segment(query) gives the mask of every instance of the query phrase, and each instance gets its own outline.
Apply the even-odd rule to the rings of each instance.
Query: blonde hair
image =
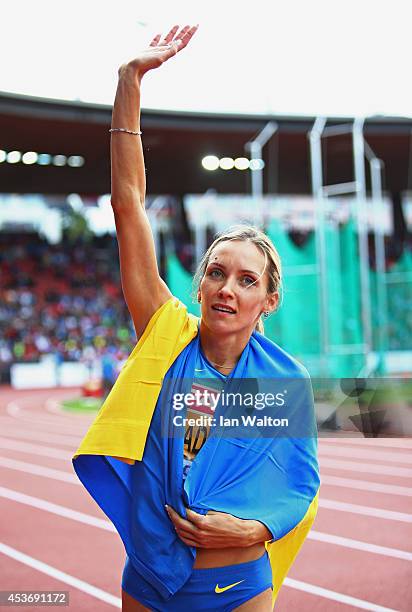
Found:
[[[195,292],[197,293],[209,262],[212,251],[220,243],[233,240],[253,243],[265,256],[265,265],[261,277],[267,269],[268,280],[267,293],[281,292],[282,278],[281,260],[278,252],[270,239],[264,232],[253,226],[245,225],[235,225],[225,232],[218,235],[207,250],[200,261],[194,277],[194,284]],[[264,330],[262,317],[260,317],[254,329],[263,334]]]

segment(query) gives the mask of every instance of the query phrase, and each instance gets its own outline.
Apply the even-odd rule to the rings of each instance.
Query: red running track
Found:
[[[120,584],[124,558],[123,545],[107,519],[80,484],[72,470],[71,457],[93,416],[62,412],[58,405],[62,399],[76,395],[77,389],[18,391],[2,387],[0,408],[0,590],[42,590],[69,591],[70,603],[65,609],[76,611],[98,610],[104,612],[120,607]],[[319,439],[319,451],[322,483],[319,512],[313,528],[279,595],[275,610],[284,611],[397,610],[412,610],[412,451],[412,440],[351,438],[347,439]],[[22,610],[45,610],[39,606],[24,606]]]

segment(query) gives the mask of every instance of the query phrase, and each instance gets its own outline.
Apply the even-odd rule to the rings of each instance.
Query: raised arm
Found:
[[[134,132],[140,132],[140,95],[142,78],[147,71],[159,67],[187,45],[198,27],[185,26],[178,33],[178,26],[174,26],[162,41],[160,34],[155,37],[148,48],[132,61],[120,67],[118,83],[112,116],[111,151],[111,201],[115,219],[119,251],[122,286],[125,299],[134,323],[137,336],[141,335],[154,312],[171,297],[171,293],[159,274],[153,238],[144,203],[146,186],[143,150],[140,136],[116,130],[120,128]]]

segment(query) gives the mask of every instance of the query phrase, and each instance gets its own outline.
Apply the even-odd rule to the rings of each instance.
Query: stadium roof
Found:
[[[201,166],[201,159],[207,155],[238,157],[245,155],[244,147],[270,120],[278,122],[278,130],[264,149],[265,171],[265,193],[311,193],[309,141],[307,135],[316,117],[236,115],[161,111],[144,109],[142,113],[142,130],[147,172],[147,189],[149,193],[182,195],[186,193],[203,193],[209,189],[215,189],[220,193],[247,193],[250,189],[250,172],[235,170],[209,172]],[[0,92],[0,149],[7,151],[49,153],[53,155],[79,155],[85,158],[85,164],[81,168],[0,163],[1,192],[63,194],[75,192],[92,195],[110,192],[109,143],[111,106],[37,98]],[[368,143],[385,164],[385,188],[392,192],[402,192],[410,187],[410,159],[412,119],[376,117],[366,119],[364,132]],[[328,138],[324,148],[326,179],[328,183],[353,180],[351,145],[350,135]],[[330,119],[330,123],[348,123],[352,118],[341,118]]]

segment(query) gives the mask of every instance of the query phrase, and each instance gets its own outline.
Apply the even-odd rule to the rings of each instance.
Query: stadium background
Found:
[[[109,106],[32,97],[0,92],[0,395],[0,509],[2,517],[0,532],[1,590],[70,590],[70,610],[108,610],[119,606],[119,589],[123,552],[104,517],[74,480],[69,460],[101,399],[78,402],[78,398],[107,392],[136,339],[121,293],[117,248],[109,201]],[[156,243],[160,271],[173,292],[197,314],[190,281],[200,255],[216,231],[239,221],[253,222],[265,228],[282,255],[285,278],[282,308],[265,323],[266,334],[303,362],[314,378],[409,381],[412,369],[412,119],[376,115],[362,122],[354,117],[329,117],[326,123],[314,116],[218,114],[144,109],[142,116],[148,192],[147,208]],[[331,407],[320,401],[316,409],[328,438],[320,441],[322,492],[319,514],[313,531],[281,592],[277,609],[283,610],[410,610],[411,486],[409,423],[411,404],[408,385],[400,396],[391,396],[392,408],[403,409],[402,432],[394,416],[386,438],[364,437],[355,426],[338,439],[338,423]],[[214,154],[222,164],[215,170],[206,170],[201,159]],[[248,160],[248,169],[230,167],[239,157]],[[93,565],[102,570],[96,577]]]
[[[313,375],[357,376],[362,372],[407,373],[412,354],[412,323],[410,307],[412,292],[411,236],[412,210],[408,191],[411,179],[411,119],[370,118],[362,125],[352,118],[330,119],[316,142],[315,117],[264,117],[145,111],[142,118],[148,187],[148,211],[156,240],[160,270],[174,293],[195,313],[199,313],[191,298],[191,278],[201,253],[217,230],[236,222],[252,222],[263,226],[278,246],[285,269],[283,308],[266,323],[267,334],[307,364]],[[3,151],[0,172],[3,211],[1,216],[3,316],[4,333],[1,344],[2,381],[9,381],[11,363],[32,361],[53,353],[60,360],[90,359],[95,349],[102,356],[107,348],[130,350],[135,337],[121,299],[116,244],[108,204],[110,186],[108,129],[111,108],[89,104],[61,102],[4,94],[0,96],[0,125]],[[208,154],[231,159],[253,160],[253,153],[265,165],[263,169],[206,170],[201,162]],[[93,236],[91,216],[104,210],[107,233],[99,225],[99,236]],[[81,318],[98,296],[101,301],[94,322]],[[355,175],[360,135],[364,155],[363,176]],[[380,189],[372,191],[373,163],[377,164]],[[316,164],[317,142],[321,143],[320,178]],[[39,152],[37,163],[30,162],[29,152]],[[13,152],[27,157],[13,164]],[[53,321],[47,320],[48,311],[55,310]],[[29,235],[39,229],[39,238]]]

